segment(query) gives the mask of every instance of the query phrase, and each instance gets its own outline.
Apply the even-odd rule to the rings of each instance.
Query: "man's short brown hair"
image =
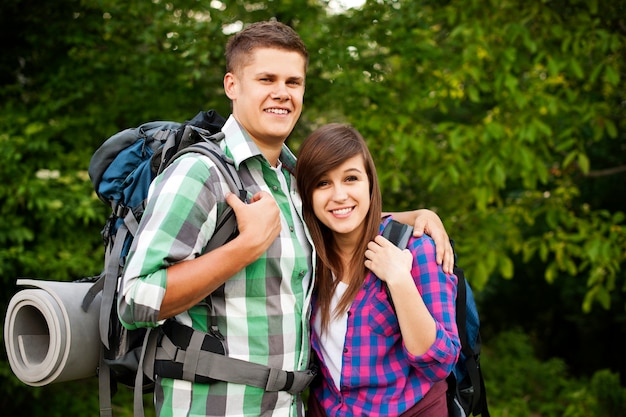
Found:
[[[289,26],[277,21],[263,21],[253,23],[231,37],[228,41],[225,52],[226,62],[226,72],[233,72],[238,70],[245,65],[253,50],[257,48],[273,48],[296,52],[300,53],[305,59],[305,70],[308,65],[309,55],[305,45],[299,35]]]

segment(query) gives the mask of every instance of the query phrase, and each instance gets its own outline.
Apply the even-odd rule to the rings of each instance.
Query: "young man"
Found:
[[[209,159],[198,154],[191,154],[178,159],[153,183],[147,207],[129,255],[122,282],[119,315],[126,328],[156,327],[169,318],[203,332],[210,331],[211,320],[215,318],[228,356],[288,371],[304,371],[309,365],[309,312],[315,256],[310,238],[302,220],[301,203],[293,176],[296,159],[284,143],[299,118],[302,109],[308,53],[301,39],[290,27],[277,22],[261,22],[251,25],[231,38],[226,48],[227,72],[224,78],[224,89],[232,104],[232,113],[223,128],[225,137],[220,146],[234,162],[248,195],[245,204],[229,191],[227,184]],[[202,384],[156,375],[155,404],[158,416],[301,416],[303,408],[300,396],[283,390],[270,391],[243,384],[220,382]],[[206,254],[204,248],[215,231],[216,221],[227,205],[234,207],[239,233],[235,239]],[[446,244],[447,236],[438,218],[431,213],[428,221]]]

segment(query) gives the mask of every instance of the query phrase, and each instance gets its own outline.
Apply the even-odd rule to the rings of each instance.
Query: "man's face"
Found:
[[[224,86],[227,96],[232,100],[233,108],[233,114],[238,121],[262,150],[268,147],[281,146],[292,131],[301,114],[305,85],[305,58],[296,52],[272,48],[257,48],[252,53],[245,65],[231,73],[227,73],[224,79]]]

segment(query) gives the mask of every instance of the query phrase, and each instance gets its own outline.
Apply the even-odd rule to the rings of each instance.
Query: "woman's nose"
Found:
[[[343,201],[347,199],[347,193],[345,189],[340,185],[334,187],[334,191],[333,196],[334,200],[339,201]]]

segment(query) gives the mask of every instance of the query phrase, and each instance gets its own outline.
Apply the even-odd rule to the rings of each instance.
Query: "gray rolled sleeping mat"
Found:
[[[70,381],[95,376],[99,362],[100,348],[100,340],[98,323],[100,306],[100,295],[96,297],[86,313],[81,306],[84,296],[93,284],[89,282],[82,283],[25,279],[18,279],[16,285],[26,287],[15,294],[10,301],[5,319],[4,336],[8,360],[14,374],[24,383],[33,386],[41,386],[56,382]]]

